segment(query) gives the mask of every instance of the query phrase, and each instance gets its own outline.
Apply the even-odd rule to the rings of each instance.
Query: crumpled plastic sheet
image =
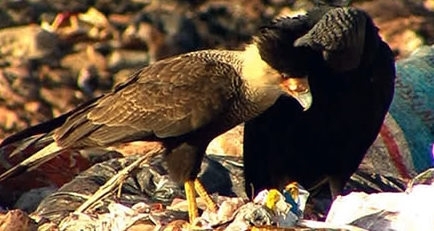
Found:
[[[126,230],[139,220],[146,219],[150,219],[149,206],[143,203],[140,203],[133,206],[131,208],[118,203],[112,203],[108,205],[108,212],[106,213],[90,215],[85,213],[72,213],[61,221],[61,222],[58,226],[59,230],[67,231],[86,230]]]
[[[48,219],[51,225],[66,227],[70,230],[92,227],[90,230],[121,230],[139,220],[147,222],[162,227],[175,220],[188,220],[188,215],[186,211],[186,206],[178,211],[173,203],[177,201],[183,201],[184,197],[183,189],[169,179],[164,162],[161,157],[154,158],[148,165],[139,166],[123,183],[119,189],[121,193],[117,196],[118,192],[114,192],[106,198],[100,201],[91,209],[85,213],[74,213],[75,209],[88,199],[96,190],[121,169],[133,162],[137,158],[133,156],[126,158],[114,159],[95,165],[78,176],[72,181],[66,184],[57,191],[45,198],[39,205],[36,211],[31,216],[41,223]],[[230,197],[243,201],[247,199],[244,192],[244,185],[242,181],[242,167],[239,163],[240,158],[214,156],[213,159],[206,157],[203,163],[200,178],[208,192]],[[140,201],[149,206],[160,206],[161,210],[157,211],[155,209],[139,216],[136,211],[131,211]],[[120,208],[120,215],[115,208]],[[129,215],[137,214],[133,217]]]
[[[338,197],[333,203],[326,220],[328,222],[336,224],[349,224],[373,231],[379,231],[388,230],[393,231],[416,230],[434,230],[434,169],[430,169],[415,177],[405,192],[388,192],[368,194],[363,192],[353,192],[346,196]]]
[[[147,165],[140,166],[125,180],[119,189],[121,193],[117,196],[118,192],[114,192],[106,198],[100,201],[92,208],[84,213],[74,213],[75,209],[79,206],[103,184],[121,169],[133,162],[137,157],[131,156],[126,158],[114,159],[95,165],[79,175],[73,180],[43,200],[31,217],[38,221],[40,226],[57,228],[61,227],[67,230],[128,230],[126,227],[140,223],[162,230],[182,229],[188,219],[187,206],[182,188],[171,181],[168,177],[164,162],[160,156],[156,158]],[[204,158],[200,179],[212,197],[219,205],[219,211],[215,213],[210,213],[198,198],[198,207],[205,211],[197,221],[202,230],[246,230],[255,226],[260,230],[274,230],[280,224],[281,228],[295,225],[291,230],[305,230],[294,227],[336,228],[334,230],[360,230],[353,227],[304,220],[297,210],[290,212],[289,208],[296,208],[303,211],[305,200],[287,201],[285,191],[278,191],[279,199],[274,202],[275,208],[267,208],[263,203],[263,199],[267,197],[265,192],[262,200],[257,198],[255,203],[249,201],[244,192],[244,187],[242,167],[242,159],[238,157],[211,155]],[[374,174],[368,174],[358,173],[348,186],[355,190],[380,191],[384,188],[402,191],[402,182],[388,179]],[[294,202],[299,203],[295,207]]]

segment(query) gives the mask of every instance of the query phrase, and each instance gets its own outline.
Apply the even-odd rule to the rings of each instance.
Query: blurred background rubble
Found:
[[[242,49],[258,28],[279,15],[295,15],[312,6],[312,2],[307,0],[220,0],[216,1],[198,0],[89,0],[77,1],[54,0],[5,0],[0,2],[0,140],[16,132],[64,113],[85,101],[108,91],[116,84],[125,80],[134,71],[155,61],[169,56],[194,50],[211,48]],[[373,18],[383,38],[394,50],[397,60],[405,60],[419,47],[434,44],[434,0],[355,0],[352,4],[367,11]],[[398,127],[401,118],[392,113],[387,118],[379,137],[361,166],[363,170],[396,177],[405,181],[432,165],[430,157],[416,157],[412,153],[423,140],[410,141]],[[35,195],[43,197],[72,179],[78,173],[91,166],[94,161],[85,152],[64,154],[37,170],[20,178],[0,184],[0,206],[13,207],[23,202],[18,200],[22,194],[36,188],[40,190]],[[242,124],[212,142],[207,153],[228,155],[242,157]],[[116,148],[124,155],[135,154],[154,148],[156,144],[143,144],[139,142]],[[434,112],[428,112],[422,124],[425,138],[434,142]],[[9,159],[0,152],[0,171],[21,160],[20,156]],[[434,86],[432,75],[425,78],[424,87]],[[423,94],[424,89],[403,87],[406,91],[421,90],[415,94]],[[397,113],[402,109],[411,111],[412,107],[391,107]],[[103,159],[118,156],[119,152],[109,152]],[[427,94],[424,102],[434,102],[431,94]],[[431,48],[432,55],[427,64],[433,66],[434,52]],[[396,150],[401,156],[386,155]],[[400,69],[401,73],[413,73],[407,69]],[[36,208],[21,206],[29,212]],[[32,222],[26,221],[21,225],[32,226]],[[18,212],[9,216],[21,217]],[[379,166],[380,159],[387,164]],[[419,65],[407,61],[406,65]],[[400,84],[410,84],[408,79]],[[403,101],[407,95],[405,91],[402,96]],[[391,145],[390,140],[397,142]]]
[[[0,4],[0,139],[36,123],[44,121],[67,111],[89,98],[107,91],[115,84],[124,80],[132,72],[156,60],[173,55],[199,49],[214,48],[241,49],[243,44],[249,41],[257,28],[279,15],[296,14],[312,6],[311,1],[303,0],[204,1],[138,0],[93,0],[74,2],[58,0],[53,1],[39,0],[4,0]],[[354,5],[366,10],[373,17],[379,28],[382,36],[396,52],[398,58],[405,57],[417,47],[434,42],[434,3],[430,0],[421,1],[386,0],[384,1],[355,1]]]

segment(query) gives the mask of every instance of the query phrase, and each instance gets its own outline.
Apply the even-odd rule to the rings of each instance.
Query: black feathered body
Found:
[[[364,22],[356,24],[355,39],[344,38],[348,32],[345,28],[348,24],[329,20],[349,9],[340,8],[325,17],[318,17],[319,21],[311,27],[324,27],[325,33],[337,33],[337,35],[320,35],[321,28],[315,28],[304,34],[301,42],[322,54],[322,62],[312,57],[312,64],[307,71],[314,101],[310,109],[304,112],[292,98],[282,97],[266,112],[245,124],[244,147],[244,162],[247,194],[251,196],[252,186],[255,194],[265,188],[281,188],[291,181],[297,181],[306,188],[310,188],[327,179],[332,183],[332,193],[339,193],[345,182],[357,168],[367,150],[376,138],[390,104],[393,96],[395,72],[393,55],[388,45],[381,41],[376,29],[369,17],[362,15]],[[332,37],[331,42],[344,43],[344,49],[327,49],[327,44],[320,43]],[[331,30],[327,23],[337,23],[338,32]],[[364,30],[363,36],[359,36],[359,30]],[[310,21],[305,25],[312,24],[312,15]],[[351,15],[355,10],[350,8]],[[344,41],[338,39],[343,36]],[[364,12],[355,12],[360,15]],[[323,40],[317,38],[323,36]]]

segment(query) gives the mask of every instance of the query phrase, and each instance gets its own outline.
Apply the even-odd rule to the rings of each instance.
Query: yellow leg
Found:
[[[189,219],[190,224],[192,224],[194,220],[198,217],[198,210],[195,195],[194,185],[194,181],[190,180],[189,180],[184,183],[184,188],[188,205],[188,209]]]
[[[218,208],[218,207],[211,198],[208,194],[203,186],[198,179],[195,179],[194,181],[194,185],[195,189],[198,194],[205,202],[208,209],[213,212],[217,212]]]

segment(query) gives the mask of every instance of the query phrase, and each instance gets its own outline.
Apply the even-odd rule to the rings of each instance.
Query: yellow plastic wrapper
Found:
[[[304,208],[309,195],[309,192],[296,182],[294,182],[287,185],[281,192],[276,189],[264,190],[257,195],[254,200],[255,203],[263,205],[264,208],[272,211],[272,219],[277,227],[292,227],[296,225],[303,217]]]

